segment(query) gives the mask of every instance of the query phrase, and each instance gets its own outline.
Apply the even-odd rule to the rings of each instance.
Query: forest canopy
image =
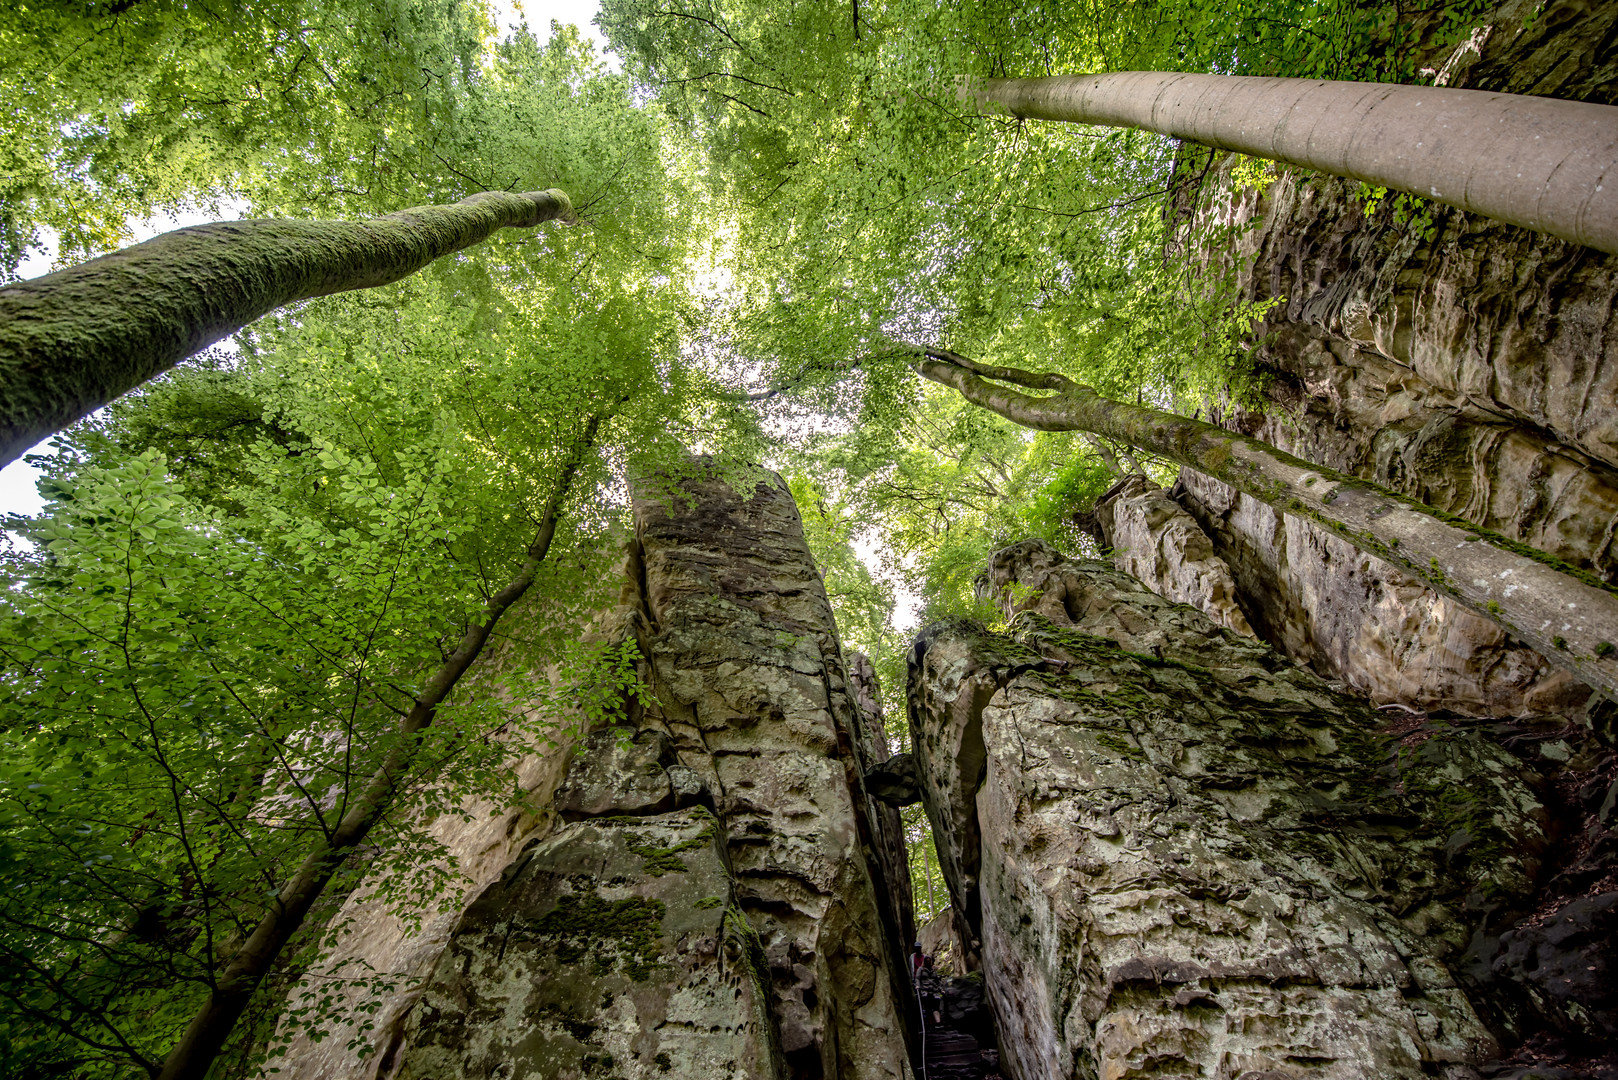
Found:
[[[566,191],[579,221],[505,230],[394,284],[287,306],[66,430],[37,458],[45,510],[9,520],[0,575],[0,1069],[9,1075],[154,1076],[229,983],[237,1010],[194,1075],[254,1076],[294,1027],[331,1026],[335,999],[294,994],[336,933],[339,902],[380,865],[397,911],[432,911],[450,869],[421,821],[513,803],[512,760],[569,724],[609,721],[636,695],[632,649],[595,631],[627,534],[627,485],[678,470],[693,452],[739,478],[760,461],[789,480],[847,645],[870,654],[885,685],[894,740],[902,740],[903,647],[916,619],[986,616],[971,582],[990,548],[1037,535],[1068,551],[1097,552],[1085,516],[1122,471],[1173,478],[1165,459],[1075,431],[1030,431],[913,372],[915,349],[935,347],[1081,382],[1105,396],[1190,417],[1261,392],[1253,329],[1272,303],[1236,299],[1238,225],[1204,210],[1275,182],[1277,167],[1137,130],[1036,123],[978,112],[956,94],[960,79],[1134,69],[1428,83],[1487,6],[1289,0],[981,3],[605,0],[598,22],[619,61],[611,66],[565,24],[503,32],[478,0],[78,0],[7,6],[0,30],[0,283],[51,242],[61,267],[122,247],[131,221],[168,209],[241,207],[241,218],[367,218],[487,192]],[[280,923],[296,867],[313,868],[306,914]],[[1413,236],[1424,227],[1420,204],[1398,208]],[[252,978],[230,973],[263,951]]]

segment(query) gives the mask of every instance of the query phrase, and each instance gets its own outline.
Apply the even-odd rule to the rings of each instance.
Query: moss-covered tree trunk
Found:
[[[1609,252],[1618,254],[1618,106],[1476,90],[1300,79],[1155,72],[1126,72],[1049,78],[972,80],[963,84],[962,95],[982,108],[1024,118],[1137,128],[1399,190]]]
[[[566,193],[554,190],[520,194],[485,191],[454,204],[417,207],[365,222],[268,220],[223,222],[179,229],[87,263],[0,289],[0,465],[8,464],[36,442],[278,307],[299,300],[396,282],[441,256],[480,242],[502,227],[531,227],[550,219],[571,219],[573,211]]]
[[[1156,409],[1111,401],[1059,374],[1039,374],[980,364],[944,350],[926,350],[912,363],[922,376],[956,389],[969,400],[1023,426],[1041,430],[1077,430],[1118,439],[1214,477],[1288,515],[1300,516],[1368,553],[1407,570],[1430,587],[1494,622],[1610,697],[1618,694],[1618,589],[1545,554],[1376,485],[1296,458],[1256,439]],[[1050,396],[1036,397],[991,380],[1055,392]]]

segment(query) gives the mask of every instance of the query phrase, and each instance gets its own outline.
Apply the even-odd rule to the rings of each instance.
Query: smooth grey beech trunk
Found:
[[[961,95],[982,109],[1027,118],[1137,128],[1403,191],[1611,253],[1618,253],[1618,106],[1465,89],[1300,79],[1155,72],[1123,72],[1110,74],[963,81]]]
[[[527,228],[551,219],[574,220],[571,202],[563,191],[525,193],[485,192],[453,204],[416,207],[369,221],[245,220],[182,228],[84,264],[0,289],[0,467],[11,462],[40,440],[280,306],[300,300],[396,282],[442,256],[478,243],[502,227]]]
[[[328,838],[304,859],[273,899],[267,911],[221,971],[208,998],[166,1058],[157,1080],[204,1080],[256,990],[342,864],[351,857],[395,801],[399,785],[414,765],[421,735],[434,721],[438,710],[480,654],[500,619],[530,588],[551,547],[568,496],[577,475],[594,446],[602,417],[592,416],[569,457],[541,517],[537,532],[515,577],[487,600],[481,619],[468,627],[454,650],[427,679],[412,706],[399,720],[395,742],[381,765],[356,793],[352,804]]]
[[[1081,431],[1117,439],[1218,479],[1288,515],[1302,517],[1365,552],[1404,569],[1436,591],[1497,624],[1608,697],[1618,697],[1618,589],[1548,555],[1369,482],[1291,456],[1259,440],[1156,409],[1112,401],[1062,376],[980,364],[947,350],[920,350],[912,366],[927,379],[955,388],[969,400],[1023,426],[1047,431]],[[1054,393],[1040,398],[1000,384],[1007,382]]]

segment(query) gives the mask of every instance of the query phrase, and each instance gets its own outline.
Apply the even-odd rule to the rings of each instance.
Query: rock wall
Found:
[[[576,718],[547,716],[535,702],[511,703],[512,713],[555,722],[548,744],[536,743],[514,763],[514,780],[527,799],[522,807],[506,808],[479,801],[465,807],[466,814],[441,814],[424,826],[459,876],[441,905],[429,911],[396,911],[377,888],[383,881],[370,877],[340,904],[329,925],[338,928],[336,941],[321,964],[293,992],[294,1004],[307,993],[333,1000],[335,1018],[322,1038],[300,1028],[283,1024],[281,1055],[269,1063],[281,1075],[306,1080],[365,1080],[390,1072],[407,1018],[419,1001],[425,980],[445,949],[465,909],[504,872],[525,846],[545,838],[560,821],[554,798],[567,773]],[[529,595],[507,614],[506,632],[489,649],[482,672],[475,669],[470,678],[500,693],[499,680],[488,675],[543,664],[525,646],[524,624],[551,617],[540,597]],[[633,590],[627,589],[580,632],[587,641],[606,642],[624,640],[639,617]],[[613,564],[626,583],[631,579],[624,558]]]
[[[901,947],[913,933],[908,872],[897,812],[865,792],[864,772],[889,757],[869,661],[841,653],[830,608],[787,489],[774,474],[756,472],[741,495],[699,461],[682,480],[649,482],[634,494],[635,528],[618,605],[602,622],[618,640],[635,639],[655,705],[627,710],[628,721],[535,754],[522,763],[533,805],[523,815],[481,820],[448,844],[469,879],[466,896],[416,934],[375,907],[359,906],[331,964],[364,959],[403,976],[395,993],[366,996],[375,1027],[320,1041],[299,1040],[275,1066],[297,1077],[433,1080],[454,1076],[652,1080],[665,1077],[909,1080],[912,1035]]]
[[[768,1008],[768,974],[757,937],[738,908],[734,879],[726,867],[723,840],[710,812],[700,808],[648,816],[617,816],[563,828],[531,847],[466,911],[418,1006],[409,1017],[396,1073],[402,1080],[440,1080],[444,1077],[678,1076],[772,1078],[783,1074]]]
[[[911,928],[882,901],[910,893],[905,865],[883,869],[880,817],[863,791],[863,767],[875,758],[871,725],[861,716],[835,633],[833,616],[789,492],[775,474],[761,474],[748,499],[719,479],[700,475],[680,487],[694,501],[671,510],[649,492],[635,499],[636,530],[644,556],[654,693],[662,705],[647,721],[664,723],[683,761],[704,775],[727,838],[727,853],[738,882],[738,907],[761,938],[783,1053],[793,1077],[903,1077],[909,1070],[903,1010],[908,998],[898,947]]]
[[[865,729],[853,744],[861,775],[861,788],[868,817],[873,822],[872,846],[882,886],[888,890],[886,909],[895,934],[893,940],[904,952],[916,931],[908,852],[898,804],[886,798],[872,778],[883,778],[897,763],[890,747],[875,668],[868,656],[857,651],[846,651],[849,682]],[[900,988],[908,995],[908,978]]]
[[[1268,380],[1261,409],[1215,406],[1212,418],[1304,458],[1379,482],[1613,579],[1618,528],[1618,258],[1435,204],[1401,205],[1393,194],[1374,201],[1359,183],[1285,168],[1263,188],[1235,182],[1228,157],[1216,163],[1182,218],[1215,229],[1202,257],[1235,273],[1240,300],[1278,302],[1254,334],[1254,354]],[[1280,519],[1268,507],[1188,471],[1177,491],[1233,574],[1239,606],[1263,639],[1376,700],[1481,715],[1524,715],[1577,707],[1583,691],[1554,665],[1380,561],[1366,559],[1310,525]],[[1448,85],[1607,102],[1618,100],[1618,8],[1575,0],[1510,0],[1489,10],[1471,45],[1431,64]],[[1129,564],[1152,587],[1177,598],[1197,593],[1196,571]]]
[[[1303,327],[1341,347],[1344,362],[1370,359],[1376,390],[1403,409],[1449,414],[1484,423],[1505,423],[1537,432],[1566,450],[1611,469],[1618,466],[1618,356],[1618,257],[1433,203],[1403,214],[1389,195],[1368,215],[1359,183],[1287,170],[1263,191],[1231,183],[1221,168],[1203,219],[1241,227],[1235,249],[1209,255],[1237,266],[1246,299],[1281,299],[1266,328]],[[1618,14],[1611,5],[1555,0],[1538,7],[1525,2],[1499,5],[1478,53],[1451,73],[1451,85],[1612,103],[1618,99]],[[1283,371],[1291,348],[1285,334],[1273,356]]]
[[[594,732],[578,746],[554,804],[564,823],[533,841],[464,915],[379,1074],[424,1080],[451,1075],[526,1077],[744,1077],[896,1080],[911,1077],[901,940],[910,933],[909,881],[895,812],[865,794],[863,772],[888,754],[878,718],[860,710],[860,693],[874,703],[869,664],[845,666],[826,597],[787,489],[775,475],[760,473],[744,495],[695,461],[692,474],[673,486],[645,484],[634,500],[643,671],[655,700],[628,729]]]
[[[1453,971],[1482,913],[1528,895],[1546,842],[1546,819],[1529,772],[1497,745],[1466,729],[1445,729],[1406,749],[1379,737],[1379,715],[1270,649],[1165,599],[1102,563],[1068,561],[1040,541],[1029,541],[997,553],[981,586],[1004,603],[1015,633],[1007,637],[964,622],[928,628],[912,650],[909,709],[918,768],[968,958],[982,967],[1009,1074],[1017,1079],[1170,1075],[1297,1077],[1469,1077],[1495,1043]]]
[[[1104,545],[1112,551],[1115,567],[1149,584],[1164,597],[1196,607],[1219,625],[1250,636],[1254,633],[1238,602],[1238,590],[1228,563],[1218,554],[1206,532],[1186,510],[1146,476],[1137,473],[1124,476],[1097,500],[1095,515]]]
[[[1194,606],[1218,624],[1266,640],[1288,656],[1369,697],[1376,704],[1391,703],[1477,715],[1537,714],[1579,708],[1588,696],[1582,685],[1536,652],[1513,641],[1495,625],[1430,592],[1422,583],[1302,520],[1289,517],[1202,474],[1186,469],[1168,493],[1141,475],[1126,476],[1100,497],[1093,517],[1114,564],[1166,598]]]
[[[1399,703],[1425,710],[1441,709],[1474,716],[1527,715],[1579,708],[1589,692],[1569,674],[1533,650],[1511,639],[1495,624],[1431,592],[1418,580],[1299,519],[1280,515],[1273,508],[1206,476],[1185,470],[1177,487],[1181,503],[1206,531],[1232,571],[1240,601],[1260,636],[1293,658],[1371,698],[1376,704]]]

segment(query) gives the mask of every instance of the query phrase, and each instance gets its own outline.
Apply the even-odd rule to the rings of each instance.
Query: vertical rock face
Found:
[[[1133,474],[1123,477],[1097,500],[1095,515],[1106,546],[1112,549],[1115,567],[1144,582],[1166,598],[1195,606],[1218,625],[1253,637],[1253,631],[1237,600],[1237,587],[1227,563],[1214,550],[1212,542],[1197,521],[1145,475]]]
[[[1236,271],[1242,301],[1277,301],[1255,334],[1255,354],[1271,376],[1263,412],[1214,408],[1214,419],[1315,462],[1373,480],[1613,579],[1618,501],[1618,258],[1443,206],[1372,204],[1359,183],[1282,169],[1273,183],[1258,188],[1233,181],[1228,160],[1213,165],[1207,200],[1189,212],[1201,223],[1233,227],[1205,257]],[[1483,619],[1458,610],[1395,569],[1206,478],[1186,472],[1183,500],[1232,570],[1242,607],[1256,631],[1283,651],[1379,700],[1477,714],[1524,714],[1573,708],[1582,692],[1569,677]],[[1618,93],[1613,45],[1618,39],[1618,8],[1572,0],[1535,5],[1511,0],[1482,14],[1493,22],[1450,60],[1431,58],[1448,85],[1612,103]],[[1130,566],[1156,589],[1169,584]],[[1184,572],[1168,575],[1189,589]]]
[[[336,942],[311,977],[292,993],[294,1003],[307,996],[337,1000],[339,1017],[322,1039],[298,1025],[284,1025],[282,1053],[270,1063],[283,1076],[307,1080],[366,1080],[393,1070],[404,1028],[420,998],[424,981],[445,949],[465,907],[496,880],[527,843],[538,842],[560,821],[553,799],[567,772],[572,729],[565,723],[552,731],[552,743],[534,745],[515,762],[513,779],[526,797],[526,806],[507,808],[480,801],[464,807],[465,814],[442,814],[423,827],[440,845],[456,873],[443,905],[426,911],[396,911],[386,896],[385,881],[373,875],[342,902],[331,924],[339,929]],[[523,625],[549,616],[532,594],[507,614],[506,635],[488,650],[483,670],[475,669],[470,678],[474,683],[494,672],[532,667],[537,662],[524,645]],[[582,634],[592,640],[620,640],[637,614],[632,604],[609,606]],[[512,702],[512,714],[539,714],[534,703]]]
[[[856,650],[845,653],[849,679],[864,729],[854,741],[855,756],[865,780],[861,784],[867,814],[873,823],[872,842],[880,874],[879,882],[887,891],[885,907],[896,934],[893,942],[904,952],[915,934],[915,918],[904,829],[898,806],[881,798],[868,778],[878,765],[895,765],[887,739],[886,722],[879,697],[877,676],[870,658]],[[900,984],[900,990],[908,995],[908,978]]]
[[[879,720],[860,708],[861,695],[875,702],[868,662],[846,670],[829,607],[790,496],[777,476],[761,473],[743,494],[695,463],[696,474],[670,491],[647,489],[634,500],[644,673],[656,700],[629,729],[594,732],[580,744],[554,802],[565,823],[531,845],[464,915],[381,1074],[435,1080],[450,1076],[657,1078],[665,1077],[909,1078],[900,936],[910,933],[909,886],[896,813],[866,796],[863,773],[887,754]]]
[[[1283,330],[1276,359],[1285,371],[1294,327],[1322,336],[1351,366],[1365,362],[1377,378],[1367,389],[1401,408],[1523,428],[1595,463],[1618,469],[1618,332],[1618,257],[1442,206],[1424,203],[1400,214],[1387,198],[1367,216],[1365,194],[1358,182],[1286,172],[1263,191],[1227,184],[1210,214],[1244,226],[1237,261],[1247,299],[1282,299],[1265,328]],[[1612,59],[1618,36],[1618,9],[1581,0],[1553,0],[1542,5],[1506,2],[1487,15],[1494,21],[1468,64],[1451,72],[1450,85],[1608,103],[1618,100],[1618,67]]]
[[[932,627],[914,647],[909,695],[915,753],[966,951],[981,964],[1010,1074],[1019,1080],[1172,1075],[1323,1078],[1462,1076],[1492,1051],[1492,1039],[1448,967],[1471,936],[1466,912],[1527,892],[1544,839],[1541,807],[1515,760],[1491,743],[1457,729],[1406,751],[1377,737],[1378,716],[1269,649],[1158,596],[1104,564],[1070,561],[1034,540],[997,553],[982,587],[1005,602],[1015,635],[996,635],[970,623]]]
[[[638,498],[635,509],[653,634],[649,650],[660,721],[666,726],[682,762],[704,774],[727,839],[727,852],[737,883],[737,906],[760,936],[782,1054],[793,1077],[899,1078],[908,1072],[898,940],[908,930],[897,911],[885,910],[884,898],[909,894],[908,879],[888,879],[904,866],[883,868],[883,820],[863,791],[864,766],[874,758],[869,722],[862,716],[836,638],[830,606],[805,542],[796,508],[780,478],[766,473],[745,497],[717,478],[701,476],[685,482],[672,511],[654,496]]]
[[[1540,429],[1509,423],[1494,408],[1427,386],[1399,364],[1366,347],[1338,339],[1307,322],[1281,322],[1271,327],[1262,355],[1275,368],[1270,415],[1260,417],[1236,408],[1219,414],[1230,425],[1272,442],[1280,440],[1309,460],[1366,477],[1608,578],[1618,573],[1614,549],[1614,522],[1618,517],[1618,472]]]
[[[564,828],[526,851],[467,911],[410,1021],[398,1074],[403,1080],[441,1080],[445,1077],[675,1076],[773,1078],[780,1074],[767,1007],[766,975],[758,942],[735,906],[734,884],[713,815],[700,807],[662,815],[612,817]]]
[[[1549,712],[1581,704],[1587,694],[1580,684],[1532,650],[1509,639],[1496,624],[1465,611],[1393,567],[1299,519],[1280,515],[1271,507],[1192,470],[1184,470],[1171,494],[1139,475],[1124,477],[1098,500],[1094,517],[1115,565],[1166,598],[1195,606],[1219,625],[1265,639],[1288,656],[1370,697],[1373,701],[1483,715]]]
[[[1229,565],[1243,606],[1260,635],[1285,653],[1381,703],[1400,703],[1421,709],[1444,709],[1468,715],[1523,715],[1577,708],[1589,692],[1568,673],[1505,634],[1497,624],[1464,610],[1401,571],[1300,519],[1279,515],[1272,507],[1189,469],[1181,475],[1181,502],[1212,538],[1214,548]]]

